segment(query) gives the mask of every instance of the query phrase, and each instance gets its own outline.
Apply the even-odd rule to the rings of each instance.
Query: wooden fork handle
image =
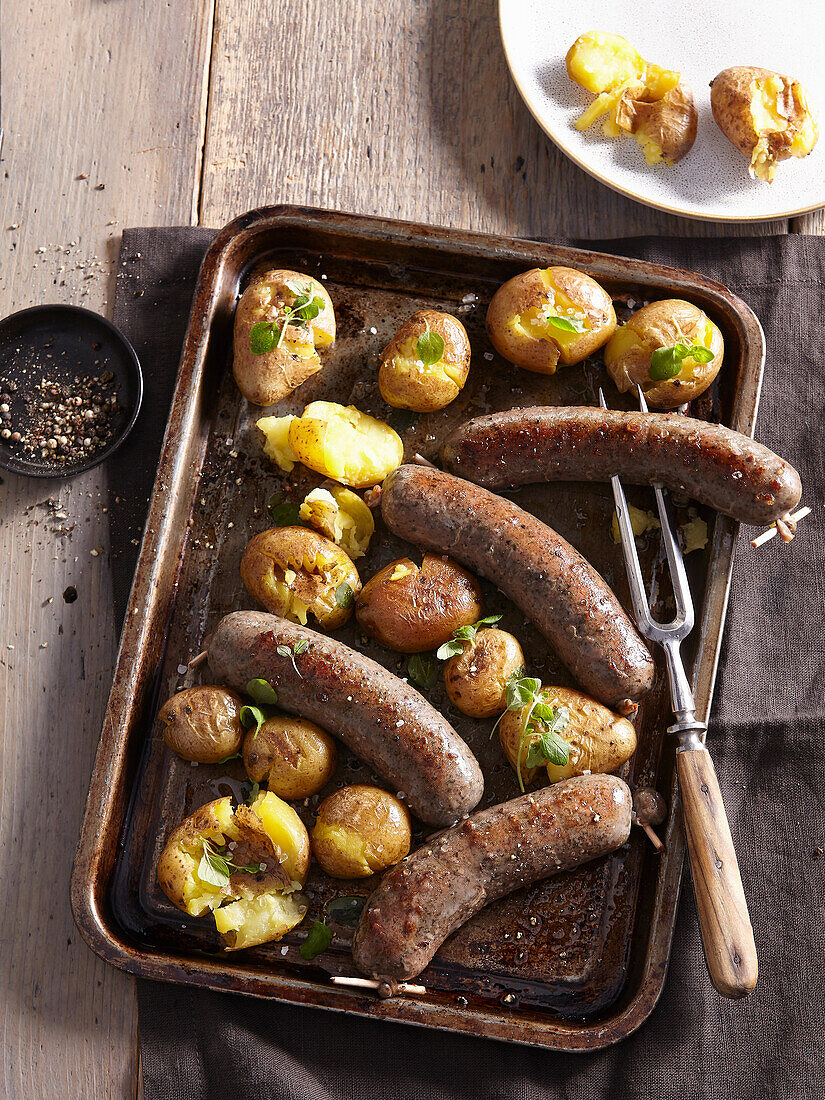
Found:
[[[678,750],[677,763],[686,834],[705,957],[713,984],[723,996],[740,999],[752,991],[757,981],[758,966],[754,937],[726,813],[713,763],[706,748]]]

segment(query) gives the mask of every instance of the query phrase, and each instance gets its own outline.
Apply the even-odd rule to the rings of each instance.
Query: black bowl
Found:
[[[77,306],[54,304],[29,308],[0,319],[0,392],[8,391],[10,382],[15,388],[12,394],[12,413],[23,413],[24,401],[45,373],[44,360],[48,355],[48,377],[61,381],[80,375],[98,375],[104,371],[111,371],[120,407],[112,440],[92,457],[59,465],[23,454],[8,440],[0,438],[0,466],[17,474],[45,478],[67,478],[104,462],[122,444],[134,425],[140,409],[143,392],[142,372],[135,350],[116,326],[100,315]]]

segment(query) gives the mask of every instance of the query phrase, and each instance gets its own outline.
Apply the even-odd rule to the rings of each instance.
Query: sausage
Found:
[[[589,407],[536,407],[491,414],[470,420],[452,433],[442,447],[441,458],[448,470],[492,490],[543,481],[605,481],[617,474],[631,484],[658,484],[679,491],[745,524],[766,525],[783,518],[800,500],[802,489],[798,471],[770,450],[746,436],[724,427],[674,413],[626,412]]]
[[[495,584],[534,622],[584,689],[608,706],[630,714],[637,700],[651,688],[654,676],[653,659],[610,588],[592,566],[555,531],[510,501],[439,470],[405,464],[389,475],[382,486],[381,503],[384,521],[392,532],[424,549],[448,554]]]
[[[632,793],[622,780],[609,774],[571,778],[477,813],[452,828],[427,840],[422,847],[389,870],[366,902],[353,941],[354,964],[366,975],[391,982],[408,980],[423,971],[447,936],[489,903],[513,891],[616,850],[627,841],[631,827]]]
[[[473,753],[442,715],[413,688],[375,662],[338,641],[278,617],[261,612],[241,611],[224,616],[207,645],[209,667],[215,679],[243,692],[249,680],[260,677],[273,683],[278,693],[278,705],[291,712],[306,717],[340,738],[396,791],[402,791],[410,810],[426,823],[442,826],[453,822],[476,807],[483,792],[483,776]],[[277,654],[277,646],[293,648],[297,642],[308,642],[307,649],[293,659]]]

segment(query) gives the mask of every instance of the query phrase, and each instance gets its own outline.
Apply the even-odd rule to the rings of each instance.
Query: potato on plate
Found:
[[[750,177],[770,183],[775,177],[778,163],[792,157],[798,158],[806,156],[814,149],[818,136],[817,125],[808,103],[805,91],[798,81],[777,72],[754,66],[734,66],[720,72],[711,83],[711,106],[714,118],[724,134],[750,161],[748,172]]]
[[[299,509],[299,518],[319,531],[338,545],[354,560],[365,555],[375,528],[373,513],[362,498],[350,490],[329,480],[308,493]]]
[[[575,124],[578,130],[588,129],[599,117],[606,116],[602,127],[606,136],[617,137],[623,132],[633,135],[642,148],[647,163],[655,164],[661,161],[674,165],[688,153],[696,139],[698,119],[692,92],[679,73],[645,61],[626,39],[619,35],[594,31],[580,36],[569,50],[566,59],[567,70],[571,80],[598,96]]]
[[[447,695],[456,707],[466,715],[478,718],[488,718],[502,713],[506,706],[506,687],[508,679],[525,665],[525,658],[519,642],[512,634],[494,627],[482,627],[469,639],[463,642],[461,651],[448,659],[444,668],[444,679]]]
[[[401,327],[382,353],[378,381],[380,391],[385,401],[392,406],[419,412],[430,412],[444,408],[456,398],[466,382],[469,371],[471,350],[468,336],[462,323],[450,314],[432,310],[422,310],[411,316]]]
[[[497,290],[490,303],[486,318],[487,332],[496,350],[505,358],[516,365],[537,373],[553,375],[559,363],[570,365],[584,360],[608,341],[616,327],[616,317],[610,295],[590,276],[568,267],[552,267],[545,269],[531,269],[510,279]]]
[[[309,720],[283,715],[268,718],[260,727],[247,731],[243,746],[243,760],[250,779],[267,787],[281,798],[289,800],[299,800],[315,794],[331,779],[336,767],[337,751],[333,738]]]
[[[301,527],[279,527],[260,532],[251,539],[244,553],[240,568],[242,580],[249,593],[268,611],[305,626],[309,614],[313,615],[321,627],[331,630],[343,625],[351,615],[353,599],[362,589],[356,568],[344,550],[327,538],[312,529]]]
[[[165,702],[157,715],[162,724],[164,740],[176,754],[187,760],[206,764],[217,763],[238,752],[242,744],[244,731],[239,717],[243,702],[236,693],[223,687],[212,685],[202,685],[181,690]]]
[[[289,473],[297,460],[313,470],[346,486],[358,488],[376,485],[403,462],[403,444],[397,433],[387,424],[358,410],[355,406],[344,406],[333,402],[316,401],[309,404],[300,417],[265,417],[256,422],[266,438],[264,453]]]
[[[334,343],[336,331],[334,311],[330,297],[322,283],[308,275],[285,269],[276,269],[254,276],[239,300],[235,315],[233,350],[233,374],[240,390],[251,403],[263,406],[276,404],[322,367],[318,351]]]
[[[397,797],[378,787],[357,784],[340,789],[322,802],[311,835],[312,852],[326,873],[336,878],[358,878],[367,877],[397,863],[409,853],[411,840],[410,816],[407,808]]]
[[[621,393],[640,385],[651,409],[670,409],[696,398],[713,383],[722,365],[724,354],[724,341],[720,330],[701,309],[686,300],[666,299],[648,304],[634,313],[625,324],[617,328],[604,350],[604,361],[609,374]]]
[[[310,849],[308,834],[296,812],[272,792],[260,793],[251,806],[239,805],[234,811],[230,795],[200,807],[174,830],[160,857],[157,870],[159,884],[174,905],[196,918],[211,910],[218,930],[230,951],[279,939],[302,920],[307,908],[299,893],[309,869]]]
[[[356,619],[365,632],[386,647],[401,653],[419,653],[436,648],[450,639],[456,628],[475,623],[481,615],[481,591],[476,579],[453,561],[438,555],[424,554],[420,568],[409,558],[398,559],[382,569],[367,582],[356,601]]]
[[[566,723],[557,734],[569,747],[569,758],[566,764],[557,764],[547,761],[529,763],[531,744],[540,741],[544,723],[536,721],[534,730],[524,728],[525,710],[506,711],[498,727],[499,740],[507,758],[525,784],[533,780],[542,766],[551,782],[588,773],[610,773],[620,767],[636,749],[636,731],[630,722],[583,693],[570,688],[547,686],[541,690],[541,701],[553,707],[557,714],[561,707],[566,711]]]

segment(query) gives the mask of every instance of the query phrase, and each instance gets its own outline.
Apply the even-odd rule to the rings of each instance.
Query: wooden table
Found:
[[[603,237],[650,233],[701,235],[825,232],[822,212],[798,220],[740,227],[675,218],[629,202],[599,185],[563,158],[532,120],[509,80],[500,48],[494,0],[307,1],[298,6],[262,0],[53,0],[48,4],[4,0],[2,7],[4,145],[0,178],[0,315],[43,301],[71,302],[108,312],[112,304],[115,260],[122,226],[222,223],[244,210],[267,203],[293,202],[510,234]],[[116,651],[106,517],[100,507],[108,473],[99,468],[68,483],[47,483],[6,476],[0,490],[2,780],[0,846],[5,915],[0,925],[0,995],[3,1035],[0,1096],[9,1100],[98,1100],[135,1095],[139,1087],[135,982],[93,957],[74,929],[67,898],[70,870]],[[43,499],[52,495],[75,527],[69,538],[51,534]],[[81,594],[73,605],[60,598],[69,583]]]

